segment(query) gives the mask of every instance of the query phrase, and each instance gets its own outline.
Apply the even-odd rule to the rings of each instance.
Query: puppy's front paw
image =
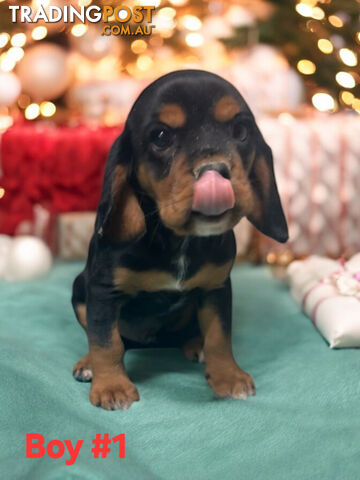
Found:
[[[227,369],[214,369],[206,372],[205,377],[207,380],[214,393],[220,397],[228,397],[245,400],[248,396],[255,395],[255,385],[250,375],[236,366]]]
[[[90,402],[94,405],[102,408],[106,410],[114,410],[118,409],[127,410],[134,401],[139,401],[140,397],[136,387],[128,378],[125,377],[115,378],[105,381],[101,379],[93,381],[90,391]]]

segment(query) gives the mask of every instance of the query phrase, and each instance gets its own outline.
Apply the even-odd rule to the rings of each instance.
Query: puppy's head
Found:
[[[98,226],[103,227],[106,222],[111,236],[130,239],[142,234],[145,229],[145,220],[134,189],[140,191],[155,202],[161,221],[178,235],[191,235],[204,236],[221,234],[233,227],[245,215],[260,231],[282,243],[288,239],[287,227],[277,189],[274,174],[271,150],[264,140],[246,103],[235,88],[219,76],[207,72],[194,70],[173,72],[160,78],[143,91],[130,112],[123,135],[115,143],[108,161],[102,198],[99,209]],[[105,192],[106,178],[111,184],[111,193]]]

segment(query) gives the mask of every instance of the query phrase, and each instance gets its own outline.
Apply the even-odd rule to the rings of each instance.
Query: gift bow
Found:
[[[303,310],[305,310],[306,301],[311,293],[320,286],[327,285],[331,285],[334,289],[334,294],[329,293],[317,301],[313,309],[312,315],[312,320],[315,326],[316,324],[316,317],[319,306],[327,299],[342,296],[349,296],[355,298],[360,301],[360,271],[353,272],[348,269],[343,258],[338,260],[340,267],[341,268],[336,270],[319,281],[319,282],[308,289],[303,296],[302,305]]]

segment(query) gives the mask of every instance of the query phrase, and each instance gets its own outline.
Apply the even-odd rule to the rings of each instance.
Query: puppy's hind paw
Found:
[[[183,352],[186,358],[191,361],[194,362],[199,363],[203,363],[204,361],[203,343],[203,339],[200,337],[194,337],[187,341],[182,347]]]
[[[87,354],[80,360],[74,365],[73,371],[73,375],[76,380],[82,382],[89,382],[92,380],[93,376],[92,367],[91,369],[89,354]]]

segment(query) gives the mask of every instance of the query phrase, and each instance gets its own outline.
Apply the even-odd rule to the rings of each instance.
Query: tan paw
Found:
[[[204,361],[203,343],[203,339],[200,337],[194,337],[187,341],[182,347],[185,357],[189,360],[193,362],[203,363]]]
[[[140,397],[136,387],[128,378],[124,377],[123,379],[115,379],[105,382],[101,380],[93,381],[90,391],[90,402],[94,405],[102,408],[106,410],[114,410],[118,409],[127,410],[134,401],[139,401]]]
[[[245,400],[248,396],[255,395],[256,392],[254,383],[250,375],[236,366],[226,370],[214,369],[206,372],[205,377],[207,379],[208,383],[216,395],[223,398],[227,397]]]
[[[89,353],[80,360],[74,365],[73,370],[73,375],[76,380],[82,382],[89,382],[91,381],[93,376],[92,369],[90,363]]]

